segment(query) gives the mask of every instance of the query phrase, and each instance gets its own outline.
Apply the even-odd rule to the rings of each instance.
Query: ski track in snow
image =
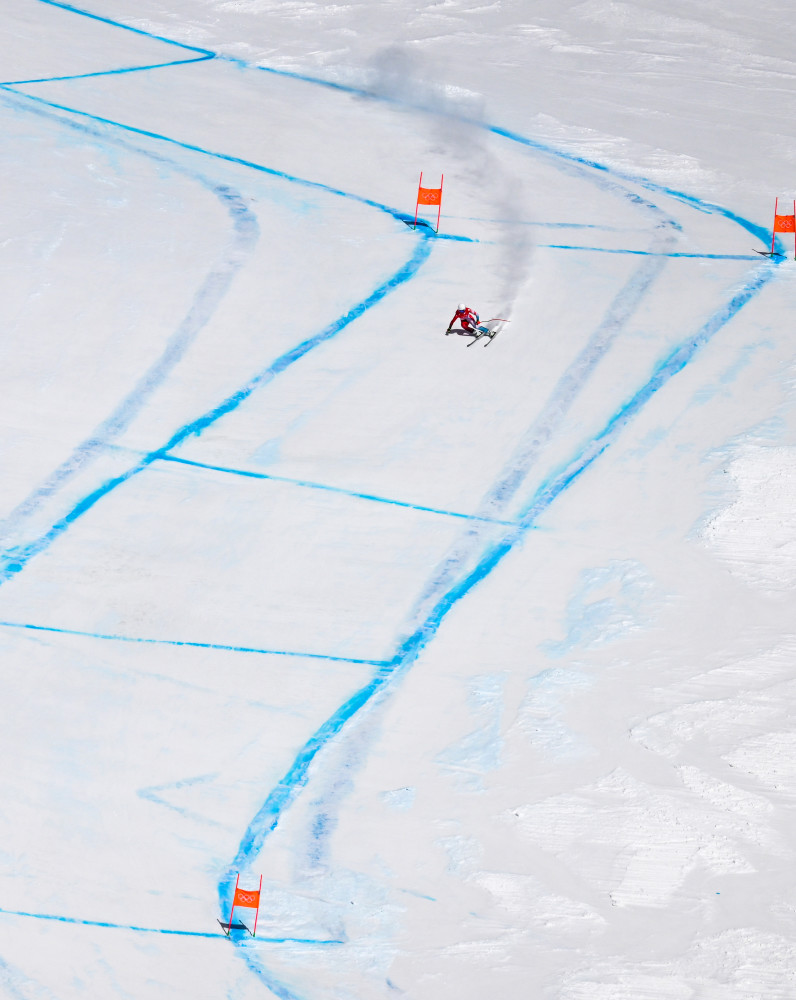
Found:
[[[239,193],[224,185],[215,183],[197,173],[192,173],[168,158],[140,150],[120,141],[119,146],[124,150],[145,156],[156,163],[168,165],[174,172],[182,174],[199,183],[213,194],[227,209],[232,224],[233,234],[218,263],[209,273],[197,291],[188,313],[167,342],[161,355],[139,379],[137,383],[116,409],[47,479],[0,522],[0,544],[14,533],[53,495],[108,448],[131,424],[158,388],[164,383],[215,313],[238,272],[244,267],[258,239],[259,229],[256,218]],[[69,122],[69,127],[96,137],[100,134],[79,123]],[[33,112],[48,115],[43,110]]]
[[[515,454],[473,515],[444,511],[360,493],[352,496],[470,519],[470,526],[422,593],[417,607],[389,661],[349,660],[377,667],[371,680],[342,705],[310,737],[250,823],[218,887],[222,914],[231,901],[229,872],[246,869],[308,781],[310,766],[324,747],[367,707],[375,705],[411,666],[436,633],[449,611],[499,565],[548,507],[613,443],[626,425],[773,276],[776,263],[760,264],[749,280],[694,333],[660,361],[650,377],[564,467],[549,476],[522,507],[518,518],[506,519],[505,511],[523,486],[543,444],[552,439],[566,413],[670,257],[697,256],[729,260],[756,259],[737,255],[674,253],[671,248],[677,221],[624,185],[631,183],[690,209],[722,215],[764,241],[770,234],[722,207],[562,151],[497,126],[473,120],[472,126],[484,129],[621,198],[628,199],[653,219],[653,242],[647,251],[548,245],[558,248],[641,255],[644,259],[617,295],[590,339],[566,371],[538,417],[518,442]],[[257,233],[257,223],[234,191],[178,166],[183,174],[205,186],[228,206],[235,234],[221,263],[208,276],[196,294],[194,304],[159,359],[91,437],[13,512],[4,529],[14,529],[123,430],[176,366],[227,291]],[[393,290],[416,276],[433,247],[434,235],[421,228],[410,258],[386,281],[323,330],[281,355],[216,407],[176,431],[163,446],[141,457],[128,470],[87,495],[38,539],[4,553],[0,583],[19,572],[107,494],[159,461],[182,461],[170,453],[189,437],[201,434],[317,346],[334,337]],[[176,67],[220,58],[214,52],[179,43],[54,0],[39,2],[194,53],[187,58],[76,75],[9,81],[0,86],[16,105],[41,114],[57,114],[64,127],[88,129],[65,114],[215,159],[230,162],[331,195],[348,198],[406,222],[405,214],[360,196],[278,171],[262,165],[103,118],[16,90],[15,86]],[[232,59],[245,69],[295,79],[298,86],[310,84],[370,98],[366,91],[306,75],[250,65]],[[238,942],[247,963],[276,996],[296,1000],[296,995],[273,977],[244,942]],[[0,626],[88,635],[108,641],[171,642],[48,628],[42,625],[0,622]],[[17,911],[0,911],[38,919],[114,927],[125,925]],[[247,652],[306,656],[299,652],[176,642],[172,643]],[[129,926],[137,932],[214,937],[218,934]],[[274,937],[269,940],[335,945],[343,942]],[[116,140],[127,151],[157,159],[157,154]],[[306,488],[335,489],[319,483],[302,483]],[[10,977],[6,966],[0,964],[4,979]]]

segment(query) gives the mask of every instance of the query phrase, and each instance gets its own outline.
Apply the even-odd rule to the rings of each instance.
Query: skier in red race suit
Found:
[[[466,336],[477,336],[477,328],[479,321],[479,316],[474,310],[462,303],[463,304],[459,304],[446,332],[447,335],[453,332]],[[462,328],[454,332],[453,326],[458,318]]]

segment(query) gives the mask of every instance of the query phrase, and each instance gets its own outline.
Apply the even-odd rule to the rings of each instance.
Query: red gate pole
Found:
[[[796,198],[794,201],[794,260],[796,260]]]
[[[438,233],[439,229],[441,210],[442,190],[444,178],[444,175],[441,175],[440,188],[440,196],[438,212],[438,220],[437,224],[436,233]]]
[[[232,909],[230,915],[227,935],[230,936],[231,934],[232,917],[234,913],[235,905],[235,896],[237,892],[239,880],[239,873],[237,873],[235,891],[233,895],[233,902]]]
[[[417,219],[418,213],[419,203],[420,189],[422,186],[422,170],[420,176],[417,199],[416,204],[416,210],[414,224],[412,228],[416,230]]]
[[[775,200],[775,213],[774,226],[772,231],[772,235],[771,256],[773,257],[774,253],[774,249],[776,236],[776,220],[778,204],[778,196]]]
[[[260,881],[258,893],[258,904],[256,913],[255,917],[254,928],[252,936],[255,937],[256,935],[256,930],[257,922],[259,914],[260,896],[261,889],[262,885],[262,873],[260,876]]]

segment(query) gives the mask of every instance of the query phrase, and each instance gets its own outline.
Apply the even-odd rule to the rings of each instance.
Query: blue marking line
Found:
[[[511,525],[516,522],[501,520],[421,505],[315,482],[215,465],[181,458],[171,455],[163,455],[160,460],[247,478],[279,482],[305,488],[331,492],[355,498],[444,516],[503,525]]]
[[[510,225],[555,229],[596,230],[603,232],[617,232],[626,233],[630,232],[647,233],[644,229],[633,227],[617,227],[608,225],[567,222],[551,222],[516,219],[506,219],[449,215],[447,219],[456,219],[464,221],[472,221],[505,226]]]
[[[175,812],[192,822],[221,828],[223,824],[191,810],[173,804],[157,793],[186,788],[212,781],[216,778],[218,774],[210,774],[197,776],[146,788],[141,788],[136,792],[139,797]]]
[[[437,902],[436,898],[431,896],[414,890],[403,888],[399,888],[398,891],[426,901]]]
[[[203,56],[189,59],[175,60],[143,66],[137,66],[100,71],[95,71],[78,74],[24,79],[4,81],[0,82],[0,86],[8,87],[34,84],[76,80],[113,75],[120,75],[173,66],[181,66],[214,58],[212,54],[207,56]]]
[[[158,41],[170,46],[201,54],[205,58],[216,58],[216,53],[210,50],[175,41],[167,37],[158,35],[144,29],[140,29],[106,17],[88,11],[60,0],[38,0],[46,5],[57,8],[79,15],[88,19],[97,21],[122,30]]]
[[[479,239],[456,234],[444,233],[436,233],[432,230],[430,234],[431,238],[439,240],[466,243],[479,244],[483,242]]]
[[[57,627],[51,627],[27,623],[0,621],[0,627],[59,634],[111,641],[155,645],[196,648],[263,655],[303,658],[381,667],[388,661],[348,657],[326,654],[296,651],[242,646],[192,641],[186,641],[108,634]]]
[[[0,914],[86,926],[133,931],[143,933],[229,940],[224,932],[207,932],[165,928],[156,928],[87,919],[82,919],[66,916],[31,912],[0,908]],[[253,940],[265,943],[294,943],[321,946],[334,946],[346,943],[344,939],[324,939],[293,937],[283,937],[261,936]]]
[[[659,256],[671,258],[683,258],[725,260],[737,260],[758,262],[758,257],[753,257],[749,254],[724,254],[712,253],[678,252],[674,251],[660,252],[645,250],[572,245],[538,244],[542,248],[595,252],[611,254],[623,254],[643,256]]]

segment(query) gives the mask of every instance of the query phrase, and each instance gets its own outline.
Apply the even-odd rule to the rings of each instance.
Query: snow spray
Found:
[[[433,77],[420,54],[396,44],[380,51],[372,58],[368,71],[368,91],[374,96],[407,105],[426,114],[437,152],[458,165],[466,181],[482,192],[499,231],[500,262],[497,286],[494,294],[499,316],[509,319],[520,291],[529,276],[533,247],[530,227],[516,223],[519,207],[525,203],[524,184],[491,150],[489,133],[482,127],[485,118],[483,97],[475,93],[456,92]]]

